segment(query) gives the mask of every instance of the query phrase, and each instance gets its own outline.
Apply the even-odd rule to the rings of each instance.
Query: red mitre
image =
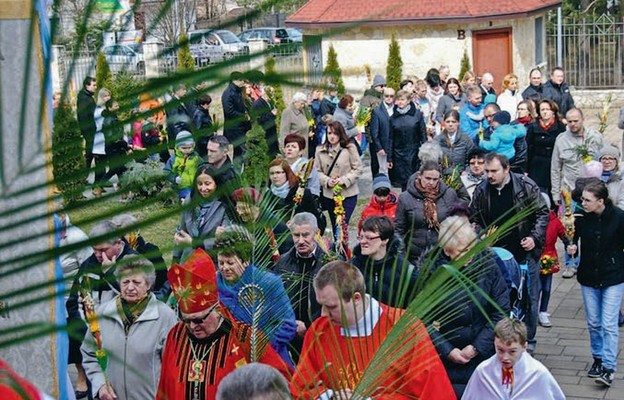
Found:
[[[179,306],[180,311],[186,314],[190,314],[200,312],[209,308],[218,302],[218,293],[216,277],[216,268],[210,256],[202,249],[198,248],[191,255],[182,265],[175,264],[167,271],[167,276]]]

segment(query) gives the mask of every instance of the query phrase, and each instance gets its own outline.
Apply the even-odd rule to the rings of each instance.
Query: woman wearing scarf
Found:
[[[620,158],[620,152],[618,148],[611,145],[607,145],[600,150],[599,159],[603,168],[601,179],[607,186],[609,194],[609,197],[614,206],[624,210],[624,181],[618,167],[618,163]]]
[[[291,219],[291,215],[302,212],[309,212],[313,214],[320,223],[318,202],[309,189],[305,188],[300,199],[295,200],[300,184],[300,180],[292,170],[287,160],[282,158],[277,158],[270,162],[269,167],[269,177],[270,181],[269,196],[273,196],[276,200],[270,200],[268,204],[274,205],[274,208],[281,213],[280,217],[286,222]]]
[[[117,264],[115,274],[120,287],[120,294],[109,302],[103,304],[99,310],[98,320],[103,349],[107,352],[108,360],[106,371],[108,382],[96,356],[96,348],[92,334],[88,332],[81,348],[83,356],[83,365],[92,384],[92,396],[101,400],[154,399],[159,382],[162,355],[168,332],[177,322],[176,314],[165,304],[157,300],[151,290],[156,279],[153,264],[139,256],[135,256]]]
[[[558,135],[566,130],[566,126],[561,122],[558,113],[558,106],[551,100],[543,100],[538,103],[538,119],[527,126],[527,131],[526,138],[528,149],[528,163],[527,170],[528,176],[536,182],[542,191],[548,194],[551,194],[551,160],[555,141]]]
[[[390,129],[392,145],[392,155],[393,165],[389,166],[390,170],[390,176],[393,186],[399,186],[405,191],[409,179],[415,171],[418,160],[418,151],[422,143],[427,142],[426,133],[426,127],[422,114],[411,100],[411,93],[405,90],[399,90],[396,95],[393,113],[390,119]]]
[[[395,218],[396,231],[403,240],[409,260],[412,264],[416,265],[419,258],[426,249],[436,244],[438,240],[438,231],[440,223],[449,216],[449,210],[461,201],[454,190],[448,187],[440,179],[441,174],[439,164],[433,161],[425,161],[419,171],[411,176],[407,184],[407,190],[400,194]]]
[[[213,167],[205,164],[200,166],[195,176],[191,194],[184,201],[184,211],[180,225],[174,235],[175,246],[173,250],[173,262],[178,264],[183,261],[198,247],[208,251],[212,249],[217,228],[229,225],[230,221],[226,200],[221,200],[227,196],[223,191],[220,175]]]
[[[336,220],[334,194],[337,190],[344,199],[343,204],[345,216],[344,223],[348,224],[356,205],[359,192],[357,181],[362,172],[362,164],[356,147],[349,139],[341,123],[333,120],[327,127],[327,140],[325,144],[317,147],[315,158],[315,165],[317,169],[322,190],[321,203],[322,209],[328,211],[334,232],[335,237],[341,228],[336,226]]]

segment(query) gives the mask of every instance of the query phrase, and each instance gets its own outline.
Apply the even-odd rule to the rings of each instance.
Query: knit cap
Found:
[[[386,79],[383,76],[379,75],[375,75],[374,77],[372,86],[373,88],[377,86],[384,85],[385,87],[386,83]]]
[[[175,143],[175,147],[179,147],[185,145],[194,145],[195,143],[192,134],[189,132],[184,130],[179,132],[176,136]]]
[[[389,178],[385,175],[381,174],[374,177],[373,182],[373,192],[378,189],[381,188],[386,188],[391,189],[391,186]]]
[[[510,123],[511,119],[510,113],[506,111],[499,111],[494,115],[493,120],[494,121],[502,125],[507,125]]]
[[[607,145],[600,150],[599,155],[599,159],[600,159],[604,156],[611,156],[617,159],[618,161],[620,158],[620,152],[618,148],[612,145]]]

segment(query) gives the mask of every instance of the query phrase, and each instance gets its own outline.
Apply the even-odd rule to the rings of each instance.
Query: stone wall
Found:
[[[576,106],[582,109],[602,109],[609,95],[611,95],[611,109],[617,110],[624,105],[624,90],[576,90],[572,89],[571,92],[575,101]]]
[[[466,49],[472,63],[472,32],[478,30],[511,27],[513,36],[512,49],[512,56],[514,71],[520,78],[520,85],[528,85],[528,73],[535,63],[535,47],[526,43],[534,43],[535,36],[534,17],[509,20],[489,21],[467,25],[456,24],[368,27],[370,26],[355,27],[349,30],[324,37],[322,42],[323,62],[326,63],[329,47],[332,43],[338,55],[338,61],[342,69],[347,90],[356,93],[362,92],[364,88],[370,85],[370,81],[375,74],[385,75],[389,43],[394,33],[400,44],[404,75],[413,75],[424,77],[428,69],[444,64],[450,67],[452,77],[459,73],[461,59]],[[465,39],[458,39],[458,30],[465,30]],[[317,34],[324,35],[321,31],[306,30],[306,34]]]

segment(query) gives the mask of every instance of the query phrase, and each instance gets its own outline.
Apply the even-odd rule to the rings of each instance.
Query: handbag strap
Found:
[[[329,177],[343,149],[341,148],[334,159],[326,175]]]

